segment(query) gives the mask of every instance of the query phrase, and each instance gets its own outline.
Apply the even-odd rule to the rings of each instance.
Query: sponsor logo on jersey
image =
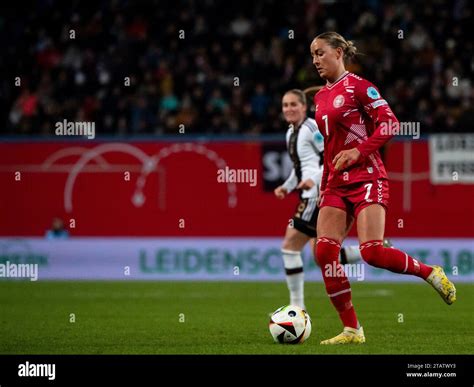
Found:
[[[375,99],[381,98],[379,92],[374,88],[376,87],[369,86],[367,90],[367,94],[370,98]]]
[[[343,95],[339,95],[337,96],[336,96],[333,102],[333,104],[334,108],[338,108],[344,105],[344,99]]]
[[[373,168],[372,167],[368,167],[367,169],[368,173],[372,174],[373,172]]]
[[[320,142],[321,144],[324,140],[324,139],[321,133],[320,132],[316,132],[314,135],[314,141],[319,144]]]

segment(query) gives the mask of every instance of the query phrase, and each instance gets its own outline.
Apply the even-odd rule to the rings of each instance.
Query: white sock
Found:
[[[350,264],[358,261],[362,259],[360,253],[360,251],[359,246],[345,246],[347,247],[343,247],[340,251],[340,263],[343,264]]]
[[[298,306],[305,309],[304,300],[304,278],[303,263],[300,251],[294,251],[286,250],[282,249],[282,253],[286,275],[286,279],[288,288],[290,293],[290,304]]]

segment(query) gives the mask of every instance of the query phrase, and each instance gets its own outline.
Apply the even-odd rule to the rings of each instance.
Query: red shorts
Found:
[[[340,208],[347,212],[350,215],[357,217],[361,210],[370,205],[375,204],[381,204],[386,210],[388,209],[389,191],[388,179],[376,179],[378,180],[360,182],[345,186],[334,188],[326,188],[321,199],[320,208],[327,206]]]

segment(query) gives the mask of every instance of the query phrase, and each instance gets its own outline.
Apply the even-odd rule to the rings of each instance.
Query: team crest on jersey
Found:
[[[344,99],[343,95],[339,95],[335,97],[333,103],[334,108],[338,108],[344,105]]]
[[[379,93],[375,88],[371,86],[372,87],[368,87],[367,92],[367,94],[370,98],[375,99],[381,98]]]

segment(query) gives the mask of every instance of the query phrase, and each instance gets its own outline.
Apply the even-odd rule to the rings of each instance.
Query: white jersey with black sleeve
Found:
[[[300,198],[317,198],[319,194],[319,188],[323,172],[322,159],[324,147],[323,137],[319,131],[315,120],[311,118],[306,118],[299,127],[294,127],[294,125],[290,125],[286,134],[286,140],[288,152],[293,163],[293,168],[290,175],[283,185],[288,193],[295,189],[300,182],[309,179],[315,181],[315,186],[309,190],[301,190]]]

